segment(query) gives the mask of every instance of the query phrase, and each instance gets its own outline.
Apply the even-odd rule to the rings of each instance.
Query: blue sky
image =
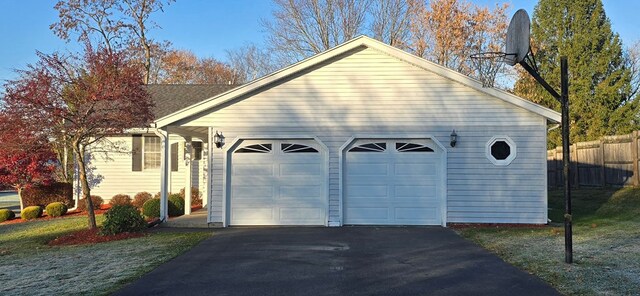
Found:
[[[239,47],[250,42],[261,44],[264,38],[264,33],[259,19],[269,19],[273,7],[270,0],[179,0],[165,8],[165,12],[155,15],[154,19],[163,28],[152,31],[152,36],[158,40],[169,40],[178,48],[192,50],[197,56],[225,59],[225,50]],[[22,69],[28,64],[36,61],[36,49],[45,53],[74,49],[74,45],[66,43],[55,36],[48,26],[57,20],[57,14],[53,7],[56,1],[30,0],[2,0],[0,8],[0,37],[2,41],[0,47],[0,81],[16,77],[12,69]],[[620,34],[626,46],[640,39],[640,20],[637,16],[637,11],[640,11],[640,1],[604,0],[605,9],[612,23],[614,30]],[[511,13],[520,8],[524,8],[531,14],[536,1],[530,0],[511,0]],[[493,0],[473,0],[480,5],[493,5],[497,2],[506,2]]]

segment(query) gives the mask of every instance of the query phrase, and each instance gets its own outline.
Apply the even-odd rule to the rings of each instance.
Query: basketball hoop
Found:
[[[481,52],[470,55],[472,62],[478,73],[478,77],[481,82],[483,87],[493,87],[497,73],[499,72],[503,65],[505,59],[509,54],[502,52]]]

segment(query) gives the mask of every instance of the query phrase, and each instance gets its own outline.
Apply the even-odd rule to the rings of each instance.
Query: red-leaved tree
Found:
[[[87,45],[82,57],[37,53],[40,61],[19,72],[19,78],[5,84],[6,91],[3,101],[0,105],[4,105],[3,111],[14,116],[19,116],[39,133],[57,139],[66,139],[70,143],[79,168],[79,179],[83,196],[87,203],[89,228],[93,229],[97,227],[90,194],[90,188],[87,178],[87,153],[90,146],[104,141],[106,136],[121,133],[130,128],[145,127],[153,120],[151,99],[143,84],[143,73],[121,53],[110,51],[104,48],[94,50]]]
[[[57,161],[55,155],[51,150],[47,140],[44,136],[28,126],[21,118],[21,116],[14,116],[7,114],[3,108],[0,112],[0,184],[6,185],[15,189],[19,196],[21,211],[24,207],[24,202],[22,196],[22,190],[36,185],[47,184],[53,181]]]

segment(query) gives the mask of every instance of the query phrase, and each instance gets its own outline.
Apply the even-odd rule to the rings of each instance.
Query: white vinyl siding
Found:
[[[132,197],[139,192],[145,191],[154,195],[160,191],[160,169],[145,169],[141,171],[132,171],[131,135],[111,136],[107,139],[112,145],[92,147],[95,152],[91,154],[89,178],[91,187],[91,194],[100,196],[107,201],[117,194],[126,194]],[[170,171],[170,192],[177,193],[185,186],[185,162],[179,153],[178,164],[178,171]],[[200,189],[200,192],[207,192],[203,182],[205,167],[204,160],[192,161],[192,184]],[[184,150],[184,139],[177,136],[170,136],[171,143],[179,143],[178,148]],[[160,141],[160,137],[150,136],[150,138],[154,138]]]

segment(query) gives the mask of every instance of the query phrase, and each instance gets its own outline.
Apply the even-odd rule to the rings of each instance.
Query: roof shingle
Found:
[[[227,91],[239,85],[219,84],[151,84],[146,87],[155,105],[154,110],[154,118],[158,119],[205,100]]]

